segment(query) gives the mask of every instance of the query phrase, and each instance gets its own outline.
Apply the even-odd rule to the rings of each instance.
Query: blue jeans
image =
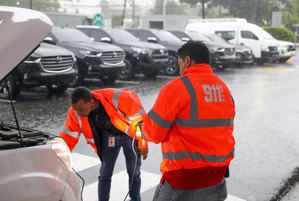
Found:
[[[104,131],[102,141],[102,161],[100,171],[99,170],[100,175],[98,178],[98,197],[99,201],[108,201],[110,196],[111,180],[116,160],[118,156],[121,146],[125,156],[127,172],[129,177],[129,188],[131,183],[135,164],[136,157],[135,156],[132,149],[132,138],[125,134],[121,135],[111,135]],[[140,201],[141,199],[140,195],[141,181],[140,175],[141,157],[137,145],[137,141],[135,141],[134,148],[137,155],[137,164],[132,187],[129,194],[132,201]],[[108,136],[115,136],[115,147],[108,147]]]
[[[205,188],[198,189],[194,190],[187,190],[177,189],[172,187],[168,184],[166,180],[164,180],[163,184],[159,184],[156,189],[155,195],[154,196],[153,201],[224,201],[227,197],[227,193],[226,182],[224,178],[223,181],[216,185]]]

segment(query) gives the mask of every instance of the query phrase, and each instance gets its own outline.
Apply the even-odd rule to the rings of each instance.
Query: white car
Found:
[[[284,63],[296,54],[296,49],[295,44],[290,42],[286,41],[277,40],[278,50],[279,54],[278,59],[280,63]]]
[[[81,200],[82,182],[81,177],[71,168],[71,159],[70,150],[62,139],[44,132],[25,128],[19,128],[16,114],[15,117],[15,125],[8,124],[3,122],[7,115],[2,112],[0,118],[0,200],[7,201],[70,201],[77,201]],[[12,70],[37,48],[40,43],[47,35],[51,31],[52,23],[47,16],[39,12],[27,9],[0,6],[0,82],[4,82]],[[8,107],[14,106],[12,100],[11,103]],[[0,90],[4,90],[2,86]]]

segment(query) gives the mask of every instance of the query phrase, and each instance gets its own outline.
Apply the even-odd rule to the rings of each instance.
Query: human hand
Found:
[[[143,148],[145,149],[139,149],[139,152],[142,156],[144,161],[147,157],[148,153],[148,148]]]

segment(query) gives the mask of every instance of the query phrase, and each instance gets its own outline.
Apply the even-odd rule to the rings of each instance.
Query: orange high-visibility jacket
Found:
[[[229,90],[225,83],[214,73],[208,64],[198,64],[185,69],[182,77],[175,78],[162,88],[153,107],[148,113],[143,115],[143,133],[146,139],[155,143],[162,143],[162,151],[163,157],[160,168],[162,172],[184,169],[192,169],[210,166],[228,166],[234,155],[234,147],[235,141],[232,134],[233,130],[233,122],[235,111],[234,103]]]
[[[135,125],[142,120],[142,115],[144,112],[141,102],[137,94],[127,89],[119,89],[107,88],[105,89],[95,90],[91,91],[93,95],[93,97],[101,102],[110,118],[112,124],[118,129],[133,138],[135,135],[135,138],[138,142],[138,148],[140,149],[148,147],[148,143],[145,141],[141,135],[140,129]],[[71,107],[68,111],[68,116],[63,129],[59,134],[60,137],[64,138],[71,151],[72,151],[79,139],[82,132],[88,144],[90,144],[94,149],[97,154],[97,149],[94,141],[91,128],[88,119],[88,117],[78,116],[76,112]]]

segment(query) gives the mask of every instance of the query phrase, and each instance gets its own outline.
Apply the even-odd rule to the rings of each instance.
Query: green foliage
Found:
[[[289,41],[294,43],[296,38],[294,33],[288,29],[287,28],[277,27],[273,27],[266,26],[262,27],[262,28],[269,33],[275,38],[279,40]]]

